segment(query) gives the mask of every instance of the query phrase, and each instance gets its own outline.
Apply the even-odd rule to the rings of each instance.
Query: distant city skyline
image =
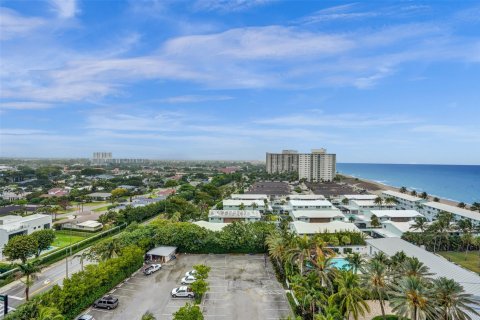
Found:
[[[472,1],[455,2],[421,1],[378,2],[241,0],[151,1],[79,1],[71,0],[15,1],[3,0],[0,9],[0,157],[51,158],[90,158],[93,152],[105,150],[120,158],[199,160],[265,160],[265,153],[286,149],[307,151],[316,144],[335,151],[338,163],[474,164],[480,164],[480,84],[480,4]]]

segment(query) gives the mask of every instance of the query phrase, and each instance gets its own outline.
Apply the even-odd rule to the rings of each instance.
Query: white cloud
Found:
[[[36,29],[46,24],[46,21],[44,19],[35,17],[25,17],[20,15],[14,11],[6,8],[0,7],[0,40],[7,40],[13,38],[20,37],[31,32]]]
[[[75,15],[79,12],[78,5],[76,0],[49,0],[53,10],[55,11],[59,18],[66,19],[75,17]]]
[[[0,128],[0,136],[35,136],[45,134],[48,132],[44,130],[33,129],[13,128]]]
[[[213,11],[229,12],[234,11],[239,11],[246,10],[258,6],[267,4],[272,2],[272,0],[197,0],[195,4],[194,3],[194,8],[198,10]]]
[[[51,104],[41,102],[23,101],[15,101],[13,102],[0,102],[0,110],[2,109],[23,110],[29,110],[46,109],[51,108],[54,106]]]
[[[295,114],[265,119],[256,120],[255,123],[284,126],[296,126],[300,127],[305,126],[351,128],[383,126],[410,124],[418,122],[418,119],[413,119],[409,117],[401,116],[368,115],[362,114],[324,114],[320,111],[316,111],[312,112],[302,112],[302,114]]]
[[[184,95],[180,96],[174,96],[166,98],[160,99],[157,101],[172,104],[189,103],[193,103],[211,101],[221,101],[232,100],[233,98],[234,97],[223,95],[216,95],[218,96],[212,95]]]
[[[467,125],[462,126],[454,125],[442,125],[433,124],[429,125],[418,126],[411,129],[411,132],[422,134],[428,134],[437,138],[440,137],[448,141],[454,140],[458,140],[470,142],[480,142],[480,131],[478,127],[474,127]]]

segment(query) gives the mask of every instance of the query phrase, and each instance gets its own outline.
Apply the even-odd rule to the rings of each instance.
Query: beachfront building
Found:
[[[283,150],[282,153],[266,153],[266,171],[270,174],[281,173],[298,172],[298,152],[295,150]]]
[[[397,202],[396,206],[398,209],[407,210],[411,209],[415,210],[418,210],[421,204],[427,201],[423,199],[409,194],[390,190],[385,190],[387,191],[382,191],[382,198],[385,200],[389,198],[394,198]]]
[[[264,202],[263,200],[242,200],[230,199],[226,199],[222,201],[223,205],[223,209],[226,210],[257,210],[261,212],[262,213],[269,210],[270,208],[269,204]]]
[[[260,221],[261,217],[261,214],[259,210],[210,210],[208,216],[209,222],[216,223],[229,223],[237,221],[240,222],[251,222]]]
[[[394,208],[397,206],[394,204],[386,203],[384,202],[380,204],[381,203],[376,203],[375,200],[351,200],[349,205],[348,206],[344,206],[347,211],[348,209],[348,213],[352,215],[363,215],[367,214],[372,210],[389,210]]]
[[[7,215],[0,218],[0,259],[4,259],[2,253],[5,243],[6,245],[12,237],[19,235],[27,235],[40,230],[46,229],[50,229],[52,225],[52,215],[36,214],[27,216],[23,217],[14,215]]]
[[[265,194],[232,194],[230,197],[231,199],[236,200],[255,200],[268,201],[268,196]]]
[[[336,154],[328,154],[326,149],[320,148],[322,149],[312,149],[311,153],[303,153],[299,154],[296,150],[283,150],[282,153],[266,153],[266,170],[268,174],[280,173],[297,172],[299,176],[299,179],[304,179],[309,182],[332,181],[336,174]]]
[[[385,238],[398,237],[400,238],[405,232],[420,232],[420,230],[413,229],[414,221],[402,222],[397,222],[388,220],[381,223],[381,228],[370,229],[375,234],[379,237]]]
[[[462,219],[466,219],[471,221],[473,225],[480,226],[480,213],[450,205],[438,202],[425,202],[421,204],[419,211],[430,221],[434,221],[439,213],[443,211],[447,212],[452,214],[455,221],[458,221]]]
[[[359,194],[355,195],[342,195],[338,196],[335,200],[336,200],[340,203],[345,203],[343,202],[348,201],[347,205],[351,204],[351,201],[360,200],[360,201],[364,201],[368,200],[373,201],[378,197],[377,195],[367,194]]]
[[[334,221],[345,221],[345,217],[340,210],[292,210],[289,214],[292,218],[293,221],[301,221],[309,223],[326,223]]]

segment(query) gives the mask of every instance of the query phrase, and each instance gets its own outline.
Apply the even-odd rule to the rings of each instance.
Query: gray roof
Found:
[[[476,296],[478,298],[480,298],[480,276],[457,265],[450,262],[444,258],[436,255],[399,238],[383,238],[379,239],[367,239],[366,242],[370,245],[382,251],[387,255],[391,256],[400,251],[404,251],[407,256],[415,257],[429,267],[434,274],[435,277],[445,277],[451,279],[453,279],[463,286],[466,292]]]
[[[147,252],[147,255],[163,256],[166,257],[170,256],[170,255],[175,253],[177,249],[177,247],[169,246],[162,246],[154,248]]]

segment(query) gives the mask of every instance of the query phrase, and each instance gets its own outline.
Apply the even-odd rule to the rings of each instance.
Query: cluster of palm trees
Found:
[[[430,223],[425,217],[417,217],[412,225],[411,229],[421,232],[407,232],[401,238],[418,245],[424,245],[429,250],[434,252],[444,250],[459,250],[464,249],[466,253],[474,246],[480,248],[480,237],[474,237],[480,230],[478,225],[474,225],[470,219],[462,219],[455,221],[451,213],[443,211],[438,214],[435,221]]]
[[[269,253],[278,274],[290,287],[298,303],[297,313],[302,319],[325,320],[357,319],[369,313],[373,302],[379,304],[382,317],[386,319],[387,303],[396,315],[414,320],[444,319],[449,320],[470,320],[469,314],[478,314],[471,306],[476,303],[470,295],[464,293],[463,288],[453,280],[444,278],[432,279],[427,267],[416,258],[409,258],[402,251],[389,258],[380,252],[367,261],[362,255],[355,253],[347,256],[348,268],[340,268],[336,266],[335,254],[320,237],[295,236],[284,229],[271,233],[266,239]]]

